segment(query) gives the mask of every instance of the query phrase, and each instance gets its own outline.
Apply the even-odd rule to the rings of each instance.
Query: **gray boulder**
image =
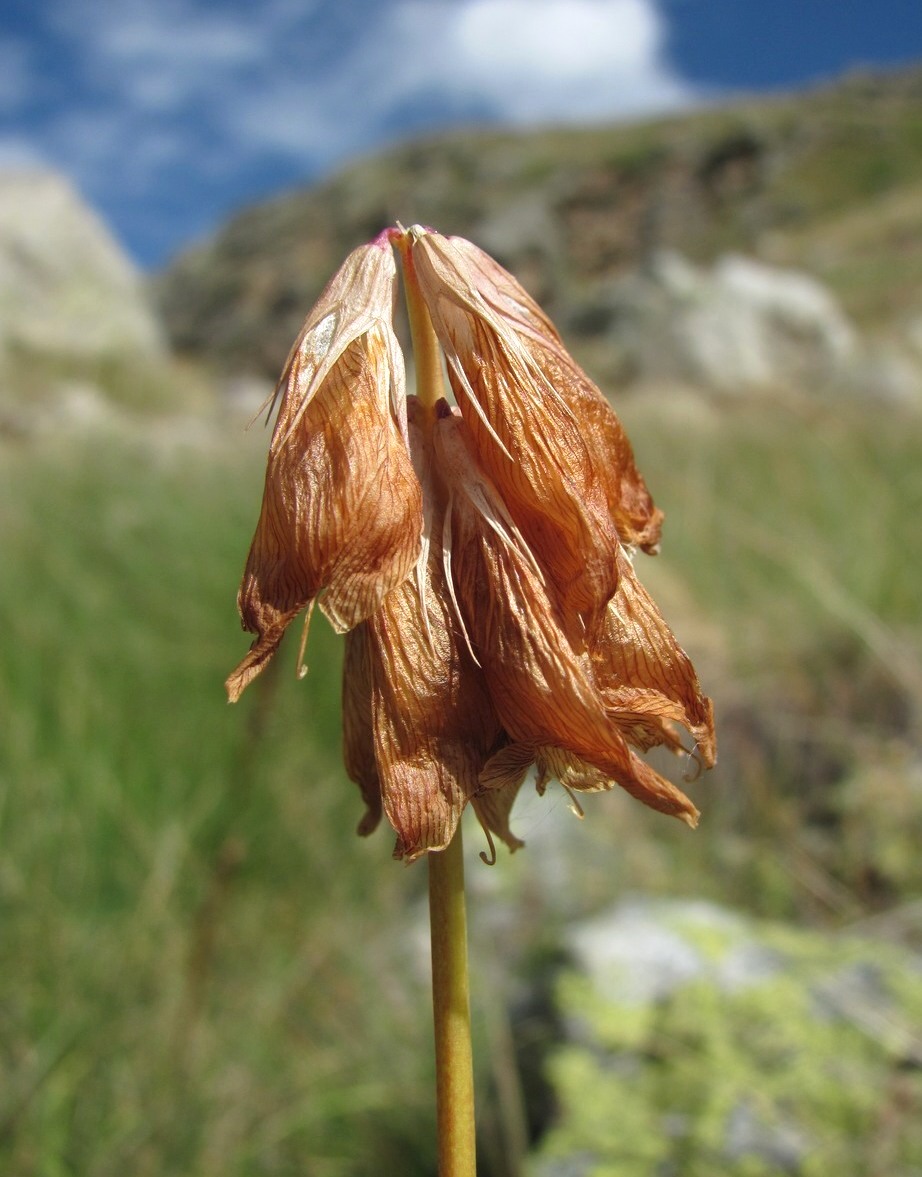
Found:
[[[854,329],[830,293],[807,274],[771,267],[753,259],[730,254],[719,259],[711,270],[701,269],[673,251],[655,254],[644,269],[613,283],[598,294],[596,306],[583,309],[584,318],[602,329],[625,356],[629,369],[639,378],[679,380],[722,394],[743,395],[795,387],[808,390],[837,383],[858,355],[859,343]]]
[[[0,371],[39,360],[45,368],[85,375],[101,365],[135,359],[147,363],[161,363],[167,356],[163,331],[148,302],[141,276],[94,212],[90,210],[67,180],[53,173],[37,171],[0,171]]]
[[[922,1172],[922,1120],[916,1115],[922,1095],[922,956],[890,943],[763,922],[706,902],[634,899],[573,927],[568,938],[572,964],[559,980],[556,1003],[566,1039],[551,1055],[547,1068],[559,1109],[557,1122],[542,1142],[529,1171],[537,1177],[658,1174],[691,1177],[834,1173],[859,1177],[872,1171],[886,1152],[888,1173]]]

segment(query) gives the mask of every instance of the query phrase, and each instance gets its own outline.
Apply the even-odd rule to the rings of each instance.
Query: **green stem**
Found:
[[[410,232],[406,232],[392,240],[400,255],[403,269],[405,295],[410,328],[412,349],[416,374],[416,394],[425,409],[433,410],[436,402],[444,395],[441,351],[419,283],[412,257]]]
[[[475,1122],[462,838],[460,823],[448,847],[428,854],[439,1169],[439,1177],[476,1177]],[[435,421],[435,404],[444,394],[441,352],[412,260],[412,231],[396,233],[390,238],[401,259],[416,374],[416,395],[425,411],[422,427],[431,430]]]
[[[447,849],[429,853],[429,885],[437,1098],[439,1177],[475,1177],[476,1169],[473,1067],[471,1042],[462,838],[460,824]]]

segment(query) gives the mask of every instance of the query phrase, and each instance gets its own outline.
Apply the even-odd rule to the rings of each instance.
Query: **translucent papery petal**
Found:
[[[625,545],[637,546],[648,553],[658,550],[664,513],[657,508],[636,465],[632,447],[618,416],[602,393],[563,348],[547,348],[536,342],[535,354],[547,377],[562,393],[566,402],[580,423],[583,436],[602,484],[610,514],[621,540]]]
[[[566,788],[575,792],[596,792],[610,789],[614,783],[620,784],[628,793],[653,809],[678,817],[692,828],[698,824],[699,811],[680,789],[658,773],[633,752],[629,752],[631,772],[629,776],[614,782],[598,767],[560,748],[546,747],[538,750],[536,761],[539,771],[539,781],[553,776]]]
[[[394,414],[404,432],[405,371],[402,356],[392,326],[397,289],[396,262],[387,241],[377,240],[354,249],[327,284],[308,316],[289,353],[274,395],[273,403],[281,396],[282,402],[271,445],[273,451],[283,447],[326,378],[351,343],[376,328],[384,342],[388,360],[387,386]]]
[[[619,589],[607,609],[591,647],[595,678],[610,715],[618,722],[630,742],[643,749],[662,743],[678,752],[682,747],[669,721],[680,723],[694,736],[697,754],[707,768],[715,763],[716,751],[711,700],[703,695],[695,670],[653,601],[639,581],[629,559],[622,553],[619,557],[620,568]]]
[[[555,779],[570,790],[586,793],[606,791],[612,787],[612,783],[604,772],[563,748],[551,746],[544,746],[536,749],[535,762],[537,770],[537,790],[543,794],[549,781]]]
[[[508,787],[517,792],[525,780],[528,773],[535,763],[537,752],[536,745],[529,743],[512,742],[505,744],[487,760],[480,774],[480,782],[486,790],[500,790]]]
[[[526,844],[514,834],[510,828],[509,819],[518,791],[518,786],[507,785],[499,788],[483,790],[472,798],[472,805],[481,824],[487,832],[500,838],[512,853]]]
[[[297,421],[284,443],[270,451],[262,509],[237,600],[244,627],[258,635],[252,649],[228,681],[228,694],[235,699],[276,649],[288,624],[306,604],[323,592],[320,606],[339,633],[352,628],[375,610],[385,595],[411,572],[420,550],[422,527],[421,493],[403,435],[388,408],[389,359],[386,342],[377,327],[348,346],[305,409],[283,402],[277,433],[292,414]]]
[[[597,768],[606,782],[619,784],[647,804],[689,820],[695,809],[678,790],[664,791],[631,752],[616,724],[612,723],[596,686],[590,657],[575,650],[568,639],[560,614],[542,579],[515,542],[493,526],[481,503],[492,500],[492,511],[498,515],[501,509],[496,490],[477,467],[466,439],[466,424],[455,416],[445,416],[436,423],[435,443],[440,469],[448,484],[452,540],[451,571],[455,595],[502,725],[513,742],[537,748],[543,746],[559,747]],[[495,786],[514,779],[490,772],[481,782]]]
[[[569,793],[590,793],[610,790],[619,784],[629,793],[650,807],[678,818],[694,828],[700,816],[697,809],[681,790],[653,770],[633,753],[628,752],[630,772],[615,779],[602,769],[565,748],[551,745],[517,743],[508,745],[488,760],[481,774],[481,781],[487,790],[499,790],[506,797],[517,793],[532,765],[536,768],[536,789],[543,795],[549,782],[557,779]],[[575,801],[571,798],[571,809],[583,816]]]
[[[637,469],[631,445],[619,418],[603,394],[565,349],[552,322],[513,276],[476,245],[460,237],[450,237],[450,242],[465,258],[478,293],[490,308],[522,335],[528,337],[532,353],[545,378],[560,395],[579,423],[583,438],[595,463],[615,525],[624,544],[638,546],[647,551],[654,550],[659,541],[663,515],[654,505],[645,483]]]
[[[425,852],[444,848],[452,837],[464,806],[480,788],[478,777],[484,761],[500,740],[500,726],[481,675],[459,635],[444,582],[441,546],[433,536],[426,565],[419,577],[411,577],[390,593],[367,624],[370,644],[374,746],[385,811],[398,836],[395,856],[413,860]]]
[[[535,339],[550,340],[560,345],[560,336],[551,320],[513,275],[488,254],[473,243],[464,238],[452,236],[447,239],[465,259],[471,279],[481,297],[490,308],[521,332],[530,335]]]
[[[467,252],[435,233],[424,233],[414,241],[413,258],[432,321],[446,355],[453,391],[471,432],[471,440],[481,464],[496,485],[510,513],[551,580],[566,611],[595,617],[616,589],[615,555],[620,540],[608,507],[603,480],[564,394],[545,377],[534,331],[521,331],[519,321],[492,308],[477,287],[484,280],[482,267],[469,265]],[[559,346],[555,336],[547,338],[547,348]]]
[[[374,753],[370,643],[367,624],[363,622],[346,635],[343,674],[342,703],[344,760],[347,774],[359,787],[366,805],[366,812],[356,829],[359,834],[365,837],[376,829],[380,821],[382,806],[380,782]]]

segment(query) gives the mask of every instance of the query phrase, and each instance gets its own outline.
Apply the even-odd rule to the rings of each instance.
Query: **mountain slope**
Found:
[[[213,361],[218,367],[276,375],[293,337],[322,284],[348,250],[398,219],[472,237],[510,266],[552,314],[586,302],[597,285],[641,261],[652,249],[668,246],[704,261],[727,249],[742,249],[772,261],[808,267],[825,279],[864,324],[873,324],[922,284],[922,205],[914,198],[922,184],[922,68],[884,76],[852,75],[835,85],[800,95],[741,102],[666,120],[583,130],[553,130],[520,134],[472,131],[411,143],[354,164],[318,187],[292,193],[240,213],[213,240],[182,255],[157,281],[157,294],[177,349]]]

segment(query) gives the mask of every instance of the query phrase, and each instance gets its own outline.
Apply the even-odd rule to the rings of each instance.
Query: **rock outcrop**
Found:
[[[105,428],[123,423],[123,409],[159,409],[175,398],[166,334],[150,300],[144,279],[98,216],[64,177],[48,171],[0,171],[0,433],[14,437]]]
[[[0,171],[0,361],[19,355],[39,356],[65,367],[71,363],[80,365],[116,357],[135,356],[153,361],[164,358],[165,344],[161,326],[149,304],[141,276],[94,212],[87,206],[67,180],[51,172]]]
[[[922,1139],[914,1110],[922,1093],[922,1046],[917,1018],[922,1000],[922,959],[910,951],[874,940],[828,934],[759,921],[707,902],[635,899],[574,927],[569,938],[574,965],[558,986],[558,1012],[568,1040],[551,1055],[549,1070],[560,1108],[556,1126],[543,1141],[530,1171],[545,1177],[608,1172],[640,1177],[648,1173],[795,1174],[807,1172],[868,1173],[886,1156],[887,1172],[912,1172]]]
[[[827,388],[844,379],[859,350],[857,334],[830,293],[817,281],[803,273],[775,268],[741,255],[724,255],[709,270],[696,266],[677,253],[665,252],[656,254],[642,270],[610,285],[589,308],[590,320],[625,357],[630,371],[643,378],[677,380],[724,394],[742,395],[788,388]]]

